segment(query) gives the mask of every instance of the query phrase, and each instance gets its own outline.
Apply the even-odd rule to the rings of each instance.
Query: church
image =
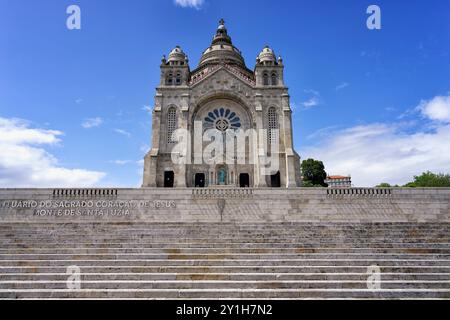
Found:
[[[188,58],[179,46],[162,60],[160,82],[157,88],[153,113],[152,148],[145,157],[143,188],[92,188],[0,189],[0,279],[0,299],[126,299],[191,300],[346,299],[450,299],[450,188],[353,188],[347,183],[350,177],[340,177],[332,188],[301,188],[300,158],[293,148],[291,111],[288,91],[283,78],[283,61],[267,46],[258,54],[253,72],[247,68],[241,53],[232,43],[222,19],[210,46],[203,52],[198,67],[191,72]],[[208,315],[209,309],[177,309],[177,314]]]
[[[293,188],[301,186],[300,158],[293,148],[292,121],[288,90],[283,77],[284,65],[281,57],[276,57],[274,51],[267,46],[258,54],[253,72],[247,67],[240,50],[234,46],[222,18],[210,45],[203,53],[197,67],[191,71],[188,58],[179,45],[175,47],[167,57],[163,57],[161,64],[160,82],[157,88],[152,116],[152,146],[144,161],[143,187],[188,188],[222,187],[245,188]],[[233,139],[232,155],[218,161],[214,150],[208,155],[203,154],[208,147],[203,135],[206,130],[212,131],[217,140],[222,140],[223,146],[222,150],[229,150],[228,141],[230,135],[243,132],[255,132],[243,140]],[[186,145],[181,152],[177,145],[180,141],[175,134],[183,129],[189,138],[183,139]],[[174,161],[174,154],[185,159],[181,162]],[[273,159],[269,170],[264,170],[268,163],[267,159]],[[200,132],[200,136],[196,135],[196,127]],[[221,134],[225,139],[217,139]]]

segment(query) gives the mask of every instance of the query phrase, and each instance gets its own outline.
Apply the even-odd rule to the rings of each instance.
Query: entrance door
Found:
[[[279,170],[276,174],[272,175],[271,176],[271,187],[276,188],[282,187],[281,186],[280,173]]]
[[[164,187],[167,188],[173,188],[174,186],[174,172],[172,171],[165,171],[164,174]]]
[[[195,187],[200,188],[204,188],[205,186],[205,174],[203,173],[197,173],[195,176]]]
[[[250,174],[245,173],[241,173],[239,177],[239,181],[241,189],[242,188],[248,188],[250,185],[249,180],[250,182],[249,175]]]

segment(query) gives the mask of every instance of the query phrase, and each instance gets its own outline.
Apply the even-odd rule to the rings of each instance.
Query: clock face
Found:
[[[236,114],[236,113],[227,108],[218,108],[208,113],[208,114],[204,119],[204,123],[205,129],[210,129],[214,128],[222,132],[225,132],[230,129],[235,130],[241,128],[241,123],[240,119]]]

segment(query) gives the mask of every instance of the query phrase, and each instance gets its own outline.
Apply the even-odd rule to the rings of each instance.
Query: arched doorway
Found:
[[[199,173],[195,174],[195,187],[198,188],[204,188],[205,186],[205,174],[203,173]]]
[[[165,171],[164,174],[164,187],[167,188],[173,188],[174,186],[174,172],[172,171]]]
[[[241,173],[239,176],[239,183],[241,188],[246,188],[250,187],[250,178],[248,173]]]
[[[276,174],[272,175],[271,176],[271,187],[276,188],[280,188],[281,186],[280,172],[278,171]]]

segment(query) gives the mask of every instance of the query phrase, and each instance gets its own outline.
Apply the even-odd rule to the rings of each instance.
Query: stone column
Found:
[[[294,188],[297,186],[296,179],[296,175],[295,168],[296,170],[295,161],[295,156],[292,149],[288,150],[290,151],[287,150],[286,155],[286,187],[289,188]]]
[[[291,110],[289,102],[289,95],[287,94],[283,94],[282,97],[282,107],[283,117],[282,121],[283,127],[283,147],[286,149],[293,149],[292,129],[291,118]]]
[[[256,162],[254,166],[254,186],[261,188],[267,187],[266,176],[261,173],[261,168],[265,162],[266,154],[267,151],[262,148],[266,143],[266,141],[262,141],[262,138],[259,131],[264,129],[263,120],[263,110],[262,106],[261,101],[256,101],[255,113],[256,119],[255,118],[256,126],[256,135],[255,140],[257,143],[254,147],[254,157]],[[256,98],[262,98],[262,95],[257,95]]]
[[[289,102],[289,94],[283,94],[282,97],[283,126],[284,146],[286,164],[285,168],[286,172],[285,174],[286,180],[286,187],[289,188],[296,187],[295,156],[293,149],[292,128],[292,119],[291,110]]]
[[[155,106],[152,115],[152,147],[145,157],[144,162],[144,170],[143,187],[157,187],[157,181],[156,183],[157,173],[157,164],[159,152],[160,144],[160,135],[161,113],[161,103],[162,95],[157,94],[155,101]]]
[[[187,175],[186,169],[187,165],[190,161],[190,140],[186,145],[186,151],[184,157],[185,164],[178,164],[178,173],[176,179],[176,187],[183,188],[187,187],[186,175]],[[188,130],[188,126],[189,104],[189,94],[182,94],[181,106],[178,113],[178,128],[180,128]]]

